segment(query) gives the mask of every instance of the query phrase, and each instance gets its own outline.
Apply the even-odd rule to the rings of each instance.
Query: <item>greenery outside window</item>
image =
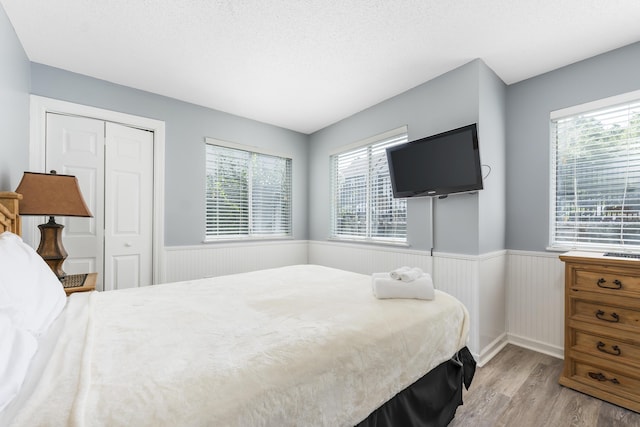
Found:
[[[640,91],[621,96],[551,113],[551,152],[552,156],[551,191],[551,248],[566,249],[574,248],[616,250],[640,250]]]
[[[349,147],[344,151],[334,153],[331,157],[332,198],[331,217],[331,237],[335,239],[353,240],[388,243],[406,243],[407,239],[406,229],[407,207],[405,199],[394,199],[392,191],[386,155],[386,148],[395,145],[407,142],[407,128],[402,127],[368,139]]]
[[[292,159],[258,152],[233,144],[207,138],[206,151],[206,240],[288,237],[292,234],[291,216]]]

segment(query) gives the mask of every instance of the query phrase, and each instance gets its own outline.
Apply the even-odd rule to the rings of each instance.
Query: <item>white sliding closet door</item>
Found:
[[[153,234],[153,132],[95,119],[47,113],[45,171],[55,170],[59,173],[69,174],[77,176],[85,200],[94,218],[55,218],[58,222],[64,225],[63,242],[69,255],[63,267],[68,274],[98,272],[98,290],[107,290],[152,285],[153,273],[152,248]]]
[[[101,213],[104,209],[104,122],[88,118],[68,116],[48,113],[47,117],[46,138],[46,173],[55,170],[59,174],[75,175],[78,179],[83,196],[94,218],[56,217],[56,221],[65,226],[63,233],[63,244],[69,255],[62,268],[69,274],[99,272],[98,281],[102,281],[103,259],[103,245],[104,217]]]
[[[105,275],[107,280],[104,285],[105,290],[144,286],[152,284],[153,174],[153,132],[133,128],[112,123],[106,123],[106,142],[105,161],[106,167],[105,184]]]

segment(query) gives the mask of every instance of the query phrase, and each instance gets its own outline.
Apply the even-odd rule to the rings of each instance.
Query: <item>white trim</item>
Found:
[[[560,359],[564,359],[564,352],[563,348],[552,345],[539,341],[530,339],[520,336],[509,333],[507,342],[511,344],[531,350],[551,356]]]
[[[603,250],[626,252],[638,251],[637,246],[632,244],[629,248],[624,242],[620,244],[614,243],[600,245],[592,243],[573,241],[556,242],[557,220],[556,215],[558,194],[557,193],[557,157],[558,145],[557,130],[558,122],[565,118],[570,118],[586,114],[598,115],[607,111],[617,109],[621,112],[625,111],[627,106],[634,105],[640,101],[640,90],[629,92],[577,105],[550,112],[549,131],[549,179],[549,207],[548,240],[549,244],[546,249],[552,251],[566,251],[571,249],[590,250],[596,251]],[[565,245],[575,245],[571,248]]]
[[[249,145],[227,141],[209,137],[205,137],[205,143],[210,145],[219,146],[244,151],[256,153],[285,158],[293,161],[294,157],[292,154],[284,154],[275,150],[272,150],[268,148]]]
[[[618,252],[631,254],[635,254],[640,253],[640,249],[636,246],[624,245],[613,245],[583,244],[585,245],[561,246],[563,245],[553,246],[548,246],[545,250],[557,252],[579,251],[600,253],[605,252]]]
[[[550,120],[558,120],[562,118],[587,112],[603,108],[611,107],[616,105],[634,101],[636,100],[640,100],[640,90],[630,92],[605,98],[553,111],[550,112]]]
[[[329,155],[332,156],[339,154],[361,147],[373,144],[382,140],[394,137],[403,134],[408,134],[408,127],[409,126],[405,125],[400,127],[357,141],[349,144],[341,146],[329,152]]]
[[[559,254],[567,251],[550,252],[536,251],[514,250],[509,249],[508,252],[509,255],[530,256],[535,257],[558,258]]]
[[[499,250],[485,253],[477,255],[461,254],[454,253],[434,252],[433,255],[434,257],[456,259],[470,261],[480,261],[487,260],[492,258],[504,256],[508,255],[508,250],[504,249],[503,250]]]
[[[294,156],[290,154],[284,154],[268,148],[259,147],[211,138],[205,136],[205,171],[208,178],[211,173],[217,174],[210,169],[211,164],[216,163],[217,147],[233,151],[246,153],[251,160],[255,156],[261,159],[268,157],[276,158],[284,161],[286,170],[290,172],[288,177],[289,191],[288,217],[284,226],[288,229],[284,232],[279,232],[253,233],[252,228],[255,219],[252,213],[253,193],[253,179],[250,178],[248,199],[249,207],[248,221],[249,227],[246,233],[241,233],[229,235],[225,234],[218,234],[213,230],[209,231],[209,226],[205,226],[205,234],[202,242],[206,244],[231,241],[274,240],[293,238],[293,185]],[[207,225],[209,222],[209,201],[208,185],[206,182],[202,192],[206,195],[206,209]],[[248,168],[250,176],[252,176],[253,162],[249,161]]]
[[[454,259],[469,261],[475,261],[479,260],[478,255],[464,254],[451,253],[439,252],[434,251],[433,253],[433,257],[443,258]]]
[[[258,239],[249,239],[245,241],[229,241],[207,242],[200,245],[170,246],[165,246],[164,250],[167,252],[175,251],[196,250],[208,250],[213,248],[217,249],[253,246],[270,246],[275,245],[308,244],[308,241],[304,240],[296,240],[292,238],[287,239],[266,239],[262,240]]]
[[[483,367],[487,363],[503,349],[509,342],[507,338],[507,333],[503,333],[486,347],[480,353],[476,358],[478,367]]]
[[[548,158],[549,175],[548,192],[548,209],[547,243],[550,245],[554,241],[555,229],[556,191],[554,186],[557,179],[556,174],[556,148],[557,144],[554,133],[556,126],[552,119],[549,123],[548,134],[548,145],[549,149]]]
[[[320,240],[311,240],[307,241],[314,244],[330,246],[352,247],[356,249],[376,250],[390,252],[400,252],[410,254],[471,261],[480,261],[508,255],[513,253],[516,254],[539,256],[557,257],[557,255],[540,252],[517,251],[504,249],[485,253],[477,255],[451,253],[439,252],[435,252],[431,255],[429,250],[412,249],[404,247],[400,245],[389,245],[370,242],[358,242],[330,239],[326,241]]]
[[[477,257],[478,260],[482,261],[494,258],[507,256],[509,252],[505,249],[501,249],[503,250],[498,250],[481,254],[480,253]]]
[[[165,144],[165,122],[157,120],[54,99],[30,94],[30,152],[29,167],[31,171],[42,172],[45,168],[45,153],[46,113],[53,113],[93,118],[148,130],[154,132],[154,169],[153,248],[153,284],[164,282],[164,273],[161,267],[164,261],[163,256],[164,234],[164,220]],[[32,230],[37,223],[36,219],[30,217],[25,219]]]
[[[328,237],[327,240],[329,242],[333,242],[353,244],[363,244],[384,246],[404,248],[408,248],[411,246],[409,243],[400,241],[387,240],[368,238],[364,238],[360,239],[353,237],[344,237],[336,236],[334,237]]]
[[[235,235],[220,237],[206,237],[202,240],[202,244],[207,244],[205,245],[214,244],[232,242],[239,242],[237,243],[260,241],[269,241],[292,240],[294,239],[292,235],[283,234],[279,235],[272,235],[257,236],[253,235]]]
[[[355,249],[376,251],[398,253],[403,253],[424,256],[430,256],[429,251],[425,250],[411,249],[399,244],[388,244],[381,242],[358,242],[351,240],[349,241],[337,239],[330,239],[326,241],[316,240],[309,241],[310,243],[327,246],[350,247]]]

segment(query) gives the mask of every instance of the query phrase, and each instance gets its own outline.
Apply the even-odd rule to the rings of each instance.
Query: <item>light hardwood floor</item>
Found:
[[[503,426],[526,427],[562,427],[566,426],[587,427],[640,427],[640,414],[619,407],[559,385],[558,379],[562,369],[562,360],[513,345],[507,345],[504,349],[482,368],[478,368],[469,391],[465,391],[463,395],[464,404],[458,408],[450,427],[492,427]]]

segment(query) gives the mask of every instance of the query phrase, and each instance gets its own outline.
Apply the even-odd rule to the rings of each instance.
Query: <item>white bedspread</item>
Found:
[[[325,426],[354,426],[370,413],[465,345],[468,331],[468,312],[458,300],[438,290],[434,301],[410,300],[378,300],[372,294],[370,277],[314,265],[290,267],[120,291],[72,294],[66,309],[67,321],[42,379],[13,422],[15,426]]]

